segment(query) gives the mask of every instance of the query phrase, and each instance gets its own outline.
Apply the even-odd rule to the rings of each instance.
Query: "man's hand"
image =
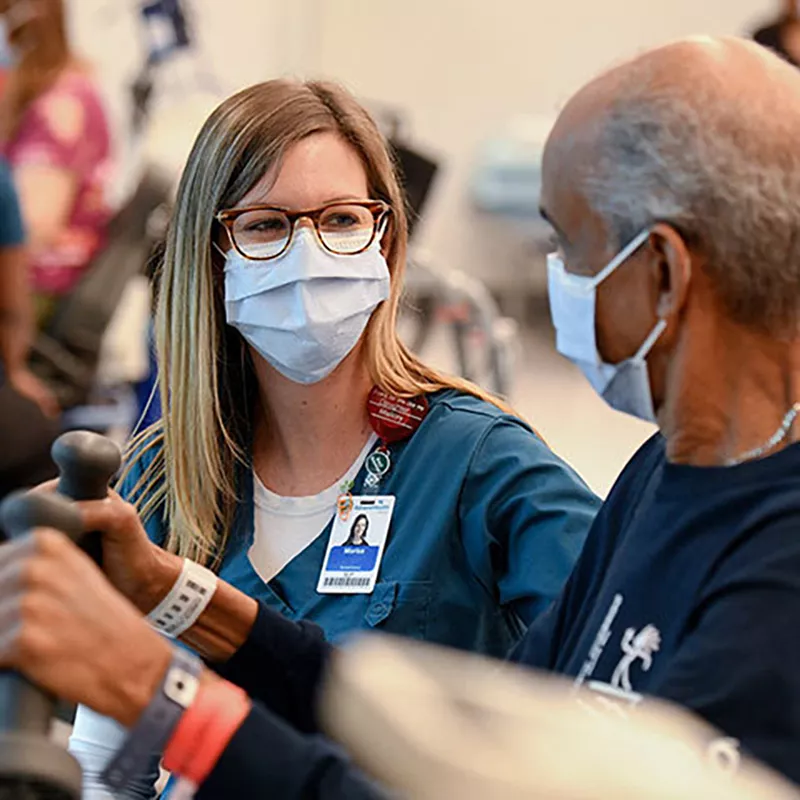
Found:
[[[65,700],[83,704],[128,726],[134,724],[160,684],[171,659],[171,645],[147,625],[135,607],[112,587],[94,563],[63,534],[49,529],[38,529],[31,534],[0,547],[0,667],[15,669],[41,688]]]
[[[19,368],[7,376],[9,382],[17,393],[35,403],[47,418],[57,418],[60,413],[60,408],[55,396],[47,386],[27,368]]]

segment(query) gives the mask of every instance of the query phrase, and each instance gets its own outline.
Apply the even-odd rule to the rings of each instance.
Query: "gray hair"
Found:
[[[754,101],[752,92],[741,98],[730,86],[707,85],[690,92],[643,79],[617,97],[602,115],[595,159],[582,185],[587,201],[605,223],[619,249],[640,232],[658,222],[671,223],[684,237],[688,246],[704,256],[705,266],[732,320],[774,333],[795,330],[800,313],[800,121],[798,103],[776,102],[776,93],[765,89],[763,97]]]

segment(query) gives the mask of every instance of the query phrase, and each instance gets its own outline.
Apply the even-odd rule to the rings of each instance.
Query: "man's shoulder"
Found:
[[[620,475],[618,481],[629,480],[636,476],[641,476],[642,469],[651,471],[666,460],[666,441],[663,435],[658,430],[640,446],[627,463]]]
[[[721,554],[713,577],[704,588],[703,597],[708,598],[744,587],[756,586],[763,590],[791,591],[794,596],[800,614],[800,536],[800,503],[793,508],[784,506],[772,513],[759,514],[754,520],[739,520],[739,529],[726,550]]]
[[[580,574],[587,586],[604,572],[640,510],[648,508],[652,498],[652,486],[657,485],[659,471],[665,462],[665,440],[658,432],[643,444],[625,466],[595,518],[578,565]]]
[[[657,432],[642,444],[627,463],[616,480],[605,502],[604,507],[610,509],[620,505],[629,505],[631,498],[640,497],[643,490],[654,474],[666,462],[666,442],[661,433]]]

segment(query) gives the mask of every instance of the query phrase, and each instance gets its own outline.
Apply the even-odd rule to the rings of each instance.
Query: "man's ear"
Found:
[[[656,310],[659,318],[667,319],[677,314],[685,304],[692,276],[692,256],[682,236],[675,228],[665,223],[657,223],[651,230],[649,245],[656,258],[658,289],[658,296]]]

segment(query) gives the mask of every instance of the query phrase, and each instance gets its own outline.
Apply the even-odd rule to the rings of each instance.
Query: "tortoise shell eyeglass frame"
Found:
[[[213,217],[225,229],[229,243],[241,256],[250,260],[267,261],[280,257],[287,251],[293,240],[298,220],[305,218],[312,222],[317,239],[325,250],[335,255],[357,255],[367,250],[373,243],[381,223],[388,218],[392,210],[390,205],[380,200],[361,200],[332,202],[314,209],[295,211],[290,211],[267,204],[221,210]],[[283,216],[289,224],[289,234],[283,247],[277,252],[268,256],[255,257],[247,254],[237,243],[234,228],[236,220],[243,215],[259,211],[271,211]],[[371,235],[364,246],[354,251],[343,252],[335,250],[327,245],[319,228],[319,220],[325,212],[332,208],[356,206],[367,209],[373,216],[373,226]]]

